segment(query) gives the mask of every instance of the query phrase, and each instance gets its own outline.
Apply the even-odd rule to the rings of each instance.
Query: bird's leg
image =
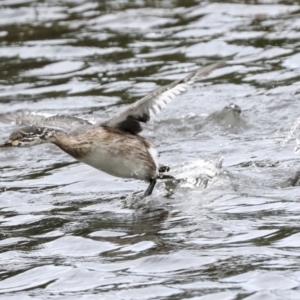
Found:
[[[157,180],[156,178],[152,178],[150,181],[150,183],[147,189],[144,194],[144,197],[150,196],[151,195],[156,184]]]

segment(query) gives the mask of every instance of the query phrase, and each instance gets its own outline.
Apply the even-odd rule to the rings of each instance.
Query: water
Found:
[[[97,120],[108,117],[157,87],[179,78],[198,65],[206,65],[221,59],[228,60],[228,66],[213,73],[209,78],[197,83],[183,95],[178,97],[153,121],[145,127],[144,135],[153,141],[160,153],[160,162],[171,166],[171,173],[176,179],[161,180],[150,199],[141,200],[134,194],[147,188],[144,182],[114,178],[77,162],[50,144],[26,149],[1,149],[0,154],[0,299],[106,299],[130,299],[255,300],[300,299],[299,251],[300,245],[299,188],[284,184],[299,168],[299,155],[294,152],[295,140],[289,132],[299,116],[300,6],[297,1],[175,1],[68,1],[2,0],[0,4],[0,119],[9,113],[25,110],[74,115]],[[0,123],[0,142],[4,141],[16,126]],[[224,107],[240,107],[241,113]]]

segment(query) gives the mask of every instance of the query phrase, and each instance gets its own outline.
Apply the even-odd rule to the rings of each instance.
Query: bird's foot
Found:
[[[170,167],[166,165],[159,165],[159,173],[163,173],[168,172],[170,171]]]

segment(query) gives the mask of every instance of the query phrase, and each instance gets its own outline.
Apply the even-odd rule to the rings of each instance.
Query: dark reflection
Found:
[[[130,214],[126,214],[122,216],[109,213],[103,214],[104,213],[99,213],[93,217],[90,216],[88,220],[85,221],[85,229],[82,228],[77,231],[73,231],[79,235],[87,235],[90,233],[108,228],[112,230],[121,231],[125,231],[127,235],[145,235],[143,234],[150,235],[148,234],[154,235],[162,229],[161,225],[167,218],[169,214],[168,210],[162,208],[156,207],[158,208],[153,207],[152,209],[140,209]],[[125,239],[123,243],[127,243]]]

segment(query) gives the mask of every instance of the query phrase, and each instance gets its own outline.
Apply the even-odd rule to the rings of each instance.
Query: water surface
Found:
[[[152,196],[143,201],[134,201],[130,195],[147,187],[143,182],[114,178],[75,161],[53,145],[44,145],[26,149],[1,149],[0,155],[0,299],[104,299],[130,299],[255,300],[300,299],[299,250],[300,246],[299,187],[283,187],[282,183],[297,172],[299,156],[294,151],[295,142],[292,138],[284,147],[280,146],[299,114],[300,42],[300,5],[293,1],[146,1],[67,1],[3,0],[0,5],[0,114],[5,114],[26,110],[73,115],[98,120],[106,118],[156,88],[180,78],[200,65],[206,65],[221,59],[228,61],[228,66],[216,71],[208,78],[195,84],[183,95],[176,98],[162,114],[145,126],[144,136],[150,139],[160,152],[160,162],[169,164],[178,181],[166,180],[159,183]],[[0,141],[4,142],[15,125],[0,123]],[[241,114],[227,114],[223,109],[233,103],[241,108]],[[217,168],[223,158],[223,168]]]

